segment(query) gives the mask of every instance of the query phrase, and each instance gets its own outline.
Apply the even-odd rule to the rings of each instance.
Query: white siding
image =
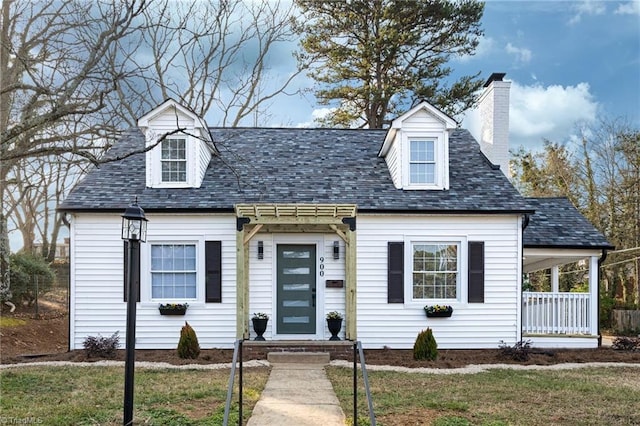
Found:
[[[141,302],[137,305],[136,347],[141,349],[162,348],[176,348],[180,330],[186,320],[195,330],[202,348],[218,347],[231,348],[235,339],[236,319],[235,219],[231,216],[199,215],[187,215],[175,216],[147,214],[148,221],[148,242],[141,244]],[[71,230],[72,236],[71,332],[70,349],[80,349],[86,336],[100,334],[106,337],[118,330],[124,343],[126,327],[126,304],[123,300],[123,242],[120,238],[121,219],[119,215],[78,214],[73,221]],[[199,300],[189,302],[189,307],[185,316],[161,316],[158,311],[158,302],[150,300],[150,277],[148,265],[149,247],[154,242],[197,241],[199,259],[198,272]],[[222,240],[222,303],[204,303],[204,244],[206,240]]]
[[[402,130],[428,131],[439,132],[445,131],[445,127],[444,123],[423,109],[420,109],[413,114],[402,121]]]
[[[360,214],[357,223],[358,264],[357,269],[357,291],[358,337],[366,348],[411,348],[418,333],[428,327],[432,328],[440,348],[496,348],[501,340],[511,345],[519,339],[520,267],[519,220],[517,216],[425,216],[369,215]],[[231,348],[236,337],[236,231],[234,215],[182,215],[148,214],[148,242],[141,245],[141,300],[137,309],[136,347],[141,349],[177,347],[180,329],[186,320],[194,327],[202,348]],[[467,304],[465,298],[455,303],[453,317],[427,320],[421,303],[387,304],[387,242],[435,238],[450,239],[455,236],[468,241],[485,241],[485,304]],[[71,348],[80,349],[86,336],[100,334],[107,337],[117,330],[125,341],[126,305],[123,299],[123,243],[120,237],[120,214],[77,214],[72,222]],[[345,245],[336,234],[277,234],[257,233],[250,242],[250,290],[249,313],[264,312],[275,317],[275,243],[292,240],[318,244],[318,264],[323,256],[324,276],[318,274],[317,313],[317,339],[326,340],[329,336],[324,315],[333,309],[345,313],[345,288],[326,288],[326,280],[344,280]],[[153,242],[195,242],[198,246],[199,263],[198,272],[199,300],[190,301],[186,316],[160,316],[157,301],[150,300],[149,250]],[[204,303],[204,243],[208,240],[222,241],[222,303]],[[333,241],[340,242],[340,260],[333,259]],[[264,243],[264,260],[257,259],[257,241]],[[265,338],[276,338],[270,320]],[[405,275],[405,283],[410,286],[411,278]],[[460,272],[466,277],[466,269]]]
[[[501,340],[513,345],[518,337],[518,309],[520,289],[519,220],[517,216],[406,216],[400,221],[394,216],[381,216],[359,215],[358,220],[358,294],[357,298],[358,324],[357,336],[365,348],[412,348],[419,331],[431,327],[440,348],[496,348]],[[468,241],[485,241],[485,303],[466,303],[466,295],[459,302],[447,303],[453,306],[454,312],[451,318],[426,318],[422,303],[414,303],[406,298],[403,304],[387,304],[387,242],[392,241],[406,241],[437,237],[445,240],[453,236],[463,236]],[[411,277],[405,273],[405,285],[411,285]],[[461,270],[464,277],[463,285],[466,286],[466,270]],[[405,263],[412,260],[405,257]]]
[[[396,140],[390,149],[385,157],[385,160],[393,181],[394,185],[398,189],[402,187],[402,177],[401,150],[402,146],[401,143]]]

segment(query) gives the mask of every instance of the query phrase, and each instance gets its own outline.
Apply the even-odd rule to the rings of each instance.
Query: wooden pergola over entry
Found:
[[[357,205],[353,204],[236,204],[235,209],[237,220],[237,339],[249,339],[249,242],[258,232],[275,233],[292,233],[315,232],[320,233],[335,232],[345,243],[345,322],[346,340],[356,340],[356,220]]]

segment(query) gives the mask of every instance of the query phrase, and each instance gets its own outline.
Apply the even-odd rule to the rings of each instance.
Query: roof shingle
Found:
[[[524,247],[535,248],[548,248],[548,247],[613,249],[613,247],[599,231],[577,210],[566,197],[551,197],[549,198],[526,198],[535,210],[535,214],[531,216],[529,224],[525,229],[523,236]]]
[[[501,171],[493,167],[480,152],[479,146],[467,130],[455,129],[450,136],[450,189],[443,191],[402,190],[395,188],[385,161],[377,156],[387,130],[248,128],[211,128],[210,132],[221,155],[212,158],[200,188],[174,189],[145,187],[145,154],[138,154],[117,162],[107,163],[92,171],[73,189],[59,209],[64,211],[123,210],[135,196],[146,211],[231,210],[236,203],[355,203],[361,213],[378,211],[515,213],[531,211],[531,206],[515,189]],[[134,128],[126,133],[111,151],[114,156],[144,147],[144,135]]]

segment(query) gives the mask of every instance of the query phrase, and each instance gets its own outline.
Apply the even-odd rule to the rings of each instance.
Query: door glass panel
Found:
[[[298,268],[283,268],[283,274],[288,275],[308,275],[310,272],[310,268],[300,267]]]
[[[302,251],[286,250],[288,251],[283,251],[282,256],[287,259],[295,259],[293,258],[302,259],[309,259],[310,257],[310,252],[301,250]]]
[[[286,291],[306,290],[310,289],[310,284],[301,284],[295,283],[293,284],[284,284],[283,286],[283,290]]]
[[[307,300],[284,300],[282,304],[282,306],[287,307],[308,307],[309,305],[309,301]]]
[[[282,318],[283,323],[288,324],[309,324],[310,320],[311,319],[307,316],[303,316],[297,317],[288,316]]]

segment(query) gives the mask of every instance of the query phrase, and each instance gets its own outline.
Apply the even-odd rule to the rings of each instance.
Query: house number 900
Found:
[[[322,278],[324,275],[324,257],[320,257],[320,263],[319,267],[320,271],[319,274]]]

